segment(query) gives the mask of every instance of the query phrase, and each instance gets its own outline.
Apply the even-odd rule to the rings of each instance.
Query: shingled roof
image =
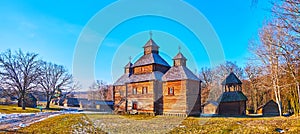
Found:
[[[180,59],[187,60],[180,51],[173,59],[173,60]]]
[[[165,66],[170,67],[170,66],[160,55],[155,53],[150,53],[152,54],[148,54],[144,55],[140,58],[134,63],[133,67],[146,65],[151,64],[157,64]]]
[[[188,80],[186,79],[200,81],[200,79],[185,66],[174,66],[168,70],[162,78],[163,81],[167,81],[180,80]]]
[[[130,74],[124,74],[113,84],[114,86],[125,85],[125,83],[126,83],[130,82],[129,75]]]
[[[246,96],[240,91],[235,91],[231,92],[224,92],[221,97],[220,102],[229,102],[240,101],[244,101],[248,100]]]
[[[159,48],[159,46],[151,39],[149,39],[146,44],[145,44],[143,48],[150,46],[156,47]]]
[[[163,73],[158,71],[155,71],[150,73],[144,74],[131,74],[133,75],[125,74],[123,75],[112,85],[116,86],[121,85],[125,85],[125,83],[138,82],[147,81],[156,80],[160,81],[162,80],[162,76],[164,75]]]
[[[222,83],[222,85],[235,84],[242,84],[242,83],[233,72],[231,72]]]
[[[162,80],[162,76],[165,75],[161,72],[159,71],[155,71],[150,73],[144,74],[140,74],[136,75],[134,74],[130,76],[130,82],[136,82],[147,81],[156,80],[160,81]]]
[[[130,62],[125,66],[125,68],[129,68],[132,67],[133,64]]]

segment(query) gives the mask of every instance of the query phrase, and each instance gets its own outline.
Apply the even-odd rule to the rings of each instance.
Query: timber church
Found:
[[[115,111],[119,112],[136,113],[146,113],[154,115],[160,115],[199,116],[201,112],[201,88],[201,82],[199,78],[187,68],[186,64],[187,60],[183,54],[179,51],[177,55],[173,59],[173,64],[171,67],[159,54],[159,47],[151,37],[144,46],[144,54],[134,63],[129,62],[125,67],[124,73],[114,84],[114,97]]]
[[[247,97],[242,92],[242,83],[232,71],[229,75],[222,83],[225,92],[220,96],[219,101],[211,105],[207,102],[201,106],[201,80],[186,66],[187,58],[179,51],[177,55],[174,55],[172,67],[159,55],[159,46],[154,41],[150,34],[150,38],[143,47],[144,49],[144,54],[134,63],[129,62],[124,68],[124,74],[113,84],[114,108],[115,112],[124,113],[145,113],[153,115],[165,115],[188,116],[200,116],[201,112],[203,114],[236,115],[244,115],[246,110],[246,105]]]

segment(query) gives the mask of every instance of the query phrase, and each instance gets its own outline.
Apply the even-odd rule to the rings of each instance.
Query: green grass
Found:
[[[94,127],[87,117],[85,115],[81,114],[66,114],[64,115],[56,116],[33,124],[29,126],[18,130],[18,133],[35,133],[39,134],[48,133],[52,134],[53,133],[72,133],[76,132],[83,133],[106,133]]]
[[[32,108],[26,107],[26,109],[24,110],[22,110],[22,107],[18,107],[17,105],[0,105],[0,113],[10,114],[13,113],[33,113],[40,112],[40,109],[38,108]],[[59,111],[64,109],[63,108],[59,108],[61,107],[55,105],[51,105],[49,109],[43,109],[43,113],[44,112]]]
[[[25,110],[22,110],[22,107],[18,107],[17,105],[0,105],[0,113],[10,114],[11,113],[33,113],[40,112],[40,110],[35,108],[29,108],[27,106]]]
[[[285,132],[290,133],[299,133],[300,131],[300,117],[281,117],[259,118],[209,118],[197,118],[189,117],[183,121],[181,125],[176,128],[175,128],[169,133],[217,133],[221,133],[225,134],[230,133],[276,133],[275,129],[280,128],[284,130]]]

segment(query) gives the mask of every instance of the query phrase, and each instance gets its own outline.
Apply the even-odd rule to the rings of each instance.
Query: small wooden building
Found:
[[[66,97],[68,98],[65,98],[63,102],[63,106],[68,107],[79,107],[80,105],[79,106],[79,102],[78,98],[72,98]]]
[[[276,102],[272,100],[269,101],[265,104],[259,107],[258,106],[257,113],[258,114],[262,114],[264,116],[276,116],[280,115],[279,112],[278,106]]]
[[[241,115],[245,115],[246,113],[246,104],[247,98],[242,92],[242,83],[232,71],[222,83],[224,90],[225,91],[219,99],[220,105],[219,103],[218,110],[218,114],[221,115],[232,115],[236,116]]]
[[[112,112],[113,110],[114,102],[112,101],[96,100],[91,100],[84,99],[80,100],[80,108],[84,110],[91,111],[106,112]]]
[[[37,107],[37,100],[35,96],[31,93],[29,93],[25,95],[25,106],[28,107],[34,108]],[[22,101],[20,100],[18,100],[18,106],[21,107],[22,107]]]
[[[217,103],[219,102],[213,101],[208,101],[202,105],[202,114],[217,114],[217,109],[219,104]]]

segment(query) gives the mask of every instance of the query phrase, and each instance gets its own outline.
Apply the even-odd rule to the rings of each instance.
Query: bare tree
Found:
[[[204,103],[206,102],[209,96],[209,92],[210,92],[214,83],[213,84],[214,80],[214,75],[215,75],[213,70],[210,68],[202,68],[199,75],[201,80],[203,80],[201,89],[202,89],[201,94],[202,98],[201,96],[201,102]]]
[[[245,69],[246,76],[250,83],[250,89],[249,87],[250,93],[250,99],[252,103],[252,107],[255,113],[258,107],[259,103],[262,99],[261,97],[266,97],[261,95],[257,92],[260,90],[263,90],[259,87],[262,87],[262,83],[263,71],[262,67],[257,66],[248,63],[245,68],[244,71]]]
[[[22,109],[25,110],[25,97],[29,91],[37,87],[38,78],[39,78],[41,70],[40,69],[40,65],[41,61],[37,59],[38,55],[34,53],[24,53],[20,50],[15,52],[14,54],[9,50],[0,54],[0,65],[1,69],[0,72],[1,78],[1,82],[2,86],[6,88],[11,89],[18,95],[18,101],[22,101]]]
[[[45,62],[42,65],[42,71],[41,76],[39,80],[39,84],[41,88],[44,92],[46,96],[47,101],[46,108],[48,108],[50,107],[50,103],[57,91],[59,90],[63,92],[64,91],[70,89],[70,84],[72,84],[72,75],[70,75],[65,67],[63,67],[63,66]]]
[[[219,64],[221,65],[217,66],[215,71],[216,71],[217,76],[220,81],[223,81],[227,75],[231,72],[234,72],[237,76],[239,79],[243,79],[243,69],[238,66],[236,62],[227,61],[223,64]]]
[[[279,108],[280,116],[282,115],[281,96],[281,92],[279,82],[280,62],[280,51],[279,53],[280,48],[278,46],[282,45],[281,44],[276,38],[278,37],[278,32],[274,31],[277,29],[275,29],[270,25],[272,24],[267,24],[269,25],[264,26],[259,34],[260,40],[261,40],[261,44],[259,46],[256,50],[255,53],[259,58],[263,64],[267,67],[269,74],[269,75],[271,78],[272,85],[275,96],[275,98]]]
[[[282,69],[286,72],[292,77],[293,85],[295,85],[298,95],[298,108],[296,109],[300,109],[300,80],[298,75],[297,72],[299,70],[300,58],[300,24],[300,1],[298,0],[282,0],[279,2],[273,2],[274,8],[273,6],[272,11],[275,17],[275,21],[271,24],[276,29],[278,33],[277,40],[278,40],[282,43],[276,46],[280,48],[280,53],[283,58],[285,63],[285,67]],[[294,111],[298,113],[300,112],[298,111]]]
[[[109,88],[107,84],[103,81],[101,80],[97,80],[90,88],[89,95],[89,99],[98,100],[106,100],[107,98],[109,89],[107,88]]]
[[[227,61],[226,62],[226,63],[220,65],[214,68],[208,68],[202,69],[200,73],[200,77],[203,81],[204,85],[202,92],[202,102],[204,102],[207,100],[205,99],[211,100],[215,100],[215,101],[219,98],[223,91],[222,90],[221,82],[223,81],[230,72],[234,72],[241,80],[243,76],[243,72],[242,68],[238,67],[236,63],[235,62]]]

